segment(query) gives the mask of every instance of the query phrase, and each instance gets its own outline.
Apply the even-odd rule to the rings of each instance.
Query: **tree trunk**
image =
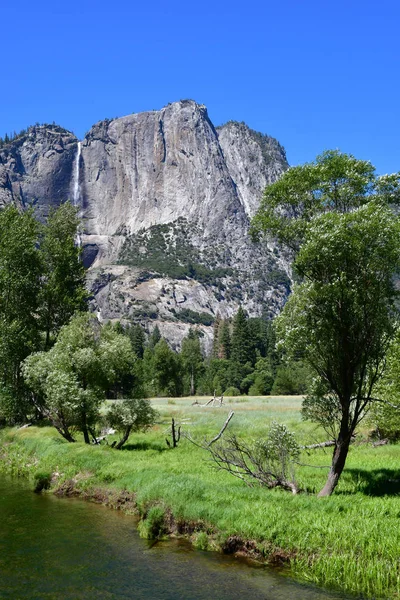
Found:
[[[63,429],[53,423],[53,424],[56,429],[60,434],[65,439],[69,442],[72,443],[76,441],[67,429]]]
[[[115,446],[115,449],[121,449],[128,439],[131,432],[132,427],[130,426],[126,428],[122,438],[119,441]]]
[[[82,420],[82,430],[84,437],[84,441],[86,444],[90,444],[90,440],[89,435],[86,418],[86,414],[84,412]]]
[[[194,378],[194,368],[192,365],[191,376],[191,384],[190,395],[192,395],[192,397],[195,393]]]
[[[330,496],[333,492],[338,482],[346,461],[347,456],[351,439],[350,432],[345,437],[339,436],[335,446],[332,462],[326,483],[317,496],[320,497]]]

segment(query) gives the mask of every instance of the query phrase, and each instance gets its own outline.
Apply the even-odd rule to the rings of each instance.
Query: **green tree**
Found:
[[[86,310],[87,292],[85,286],[85,269],[80,259],[81,249],[75,242],[79,219],[77,215],[77,209],[69,203],[65,203],[57,209],[50,212],[47,222],[43,227],[40,245],[40,252],[42,257],[43,271],[39,300],[40,327],[45,336],[44,347],[48,349],[61,328],[67,323],[75,312]]]
[[[181,353],[180,355],[183,366],[190,379],[190,396],[195,394],[197,382],[204,369],[203,360],[203,356],[201,350],[200,341],[198,333],[191,328],[187,337],[183,339],[182,344]]]
[[[131,342],[133,350],[138,357],[139,358],[143,358],[145,346],[146,339],[143,327],[138,324],[132,324],[127,328],[126,332]]]
[[[161,339],[161,334],[158,325],[156,325],[149,337],[149,340],[148,345],[150,349],[154,349],[157,344]]]
[[[154,354],[152,363],[154,378],[156,386],[157,394],[165,393],[168,395],[176,396],[180,395],[181,387],[180,364],[179,356],[171,349],[164,338],[161,338],[154,348]]]
[[[373,165],[368,161],[359,160],[352,156],[336,150],[329,150],[317,157],[315,162],[291,168],[286,171],[280,180],[266,188],[259,209],[252,222],[251,230],[255,239],[264,234],[271,234],[287,247],[297,252],[302,244],[306,232],[315,216],[329,212],[347,213],[362,206],[375,199],[387,203],[398,203],[400,199],[400,173],[377,177]]]
[[[140,398],[133,398],[120,401],[114,402],[109,409],[106,415],[106,419],[110,426],[119,431],[121,435],[120,439],[115,446],[116,449],[121,449],[123,445],[127,442],[131,433],[140,431],[144,431],[153,425],[156,419],[157,413],[151,406],[148,400]]]
[[[397,329],[396,334],[390,346],[386,356],[385,368],[382,379],[378,382],[376,394],[380,401],[373,403],[369,416],[369,420],[375,427],[380,437],[388,437],[392,439],[398,439],[400,436],[400,330]]]
[[[352,434],[374,399],[374,390],[382,372],[385,353],[394,330],[394,302],[396,294],[393,283],[393,275],[399,268],[400,229],[398,219],[387,206],[400,201],[400,174],[377,177],[371,163],[334,151],[329,151],[317,158],[316,162],[289,170],[280,181],[267,189],[260,210],[253,223],[253,233],[274,235],[294,251],[294,269],[301,279],[277,321],[279,337],[293,358],[303,357],[316,375],[314,386],[303,406],[303,415],[321,423],[336,440],[328,480],[319,495],[330,495],[336,486],[344,467]]]
[[[240,365],[248,363],[254,364],[254,347],[245,312],[241,306],[240,306],[233,320],[233,328],[231,344],[231,356],[232,360]]]
[[[228,319],[223,319],[220,324],[218,334],[218,350],[216,358],[229,360],[231,354],[231,343],[230,324]]]
[[[31,211],[21,213],[13,206],[8,206],[0,212],[0,380],[2,387],[9,390],[18,400],[16,408],[16,416],[23,417],[18,406],[25,412],[22,408],[24,396],[24,388],[21,373],[21,365],[23,360],[39,346],[39,331],[37,315],[38,309],[38,299],[41,282],[42,265],[37,248],[38,232],[39,226]]]
[[[334,438],[336,442],[328,480],[319,495],[329,495],[334,490],[344,467],[352,435],[374,398],[374,391],[383,369],[386,350],[394,331],[394,304],[396,293],[393,282],[393,274],[400,266],[400,222],[388,208],[372,202],[348,214],[327,214],[314,219],[295,264],[304,277],[303,283],[297,285],[277,322],[279,335],[293,357],[301,354],[318,376],[322,385],[317,386],[304,403],[303,410],[305,416],[321,423]]]
[[[221,323],[221,318],[219,312],[216,316],[213,327],[213,346],[212,357],[214,358],[218,358],[219,352],[219,330]]]
[[[85,442],[90,443],[89,433],[99,419],[99,407],[105,396],[105,392],[108,388],[133,370],[136,358],[132,351],[130,343],[127,337],[117,332],[111,327],[102,327],[94,316],[86,314],[77,314],[70,323],[62,328],[55,344],[49,351],[31,354],[24,362],[24,375],[27,383],[34,392],[36,405],[43,415],[50,419],[61,435],[70,442],[74,441],[73,430],[77,429],[83,432]]]

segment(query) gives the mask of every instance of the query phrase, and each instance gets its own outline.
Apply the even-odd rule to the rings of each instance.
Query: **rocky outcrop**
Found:
[[[50,206],[72,198],[80,206],[84,229],[82,237],[85,261],[90,268],[88,282],[93,294],[92,305],[101,318],[140,321],[150,329],[157,324],[174,345],[178,345],[191,325],[203,330],[205,343],[211,339],[212,322],[218,312],[223,318],[233,315],[241,303],[252,315],[275,314],[286,299],[289,283],[285,260],[272,245],[256,246],[248,239],[249,220],[257,209],[264,187],[277,179],[287,166],[284,150],[276,140],[253,131],[243,124],[230,122],[216,130],[210,120],[205,107],[192,101],[181,101],[153,111],[100,122],[92,128],[78,147],[76,136],[54,126],[35,127],[0,151],[0,203],[14,202],[24,207],[32,204],[41,218],[46,216]]]
[[[252,130],[244,123],[230,121],[224,125],[217,128],[219,141],[229,173],[236,185],[239,197],[249,218],[253,217],[259,206],[260,199],[265,188],[279,178],[288,167],[285,150],[276,139]]]
[[[0,151],[0,207],[12,202],[23,208],[33,206],[39,218],[45,218],[51,206],[56,206],[72,197],[71,183],[74,158],[76,154],[77,138],[71,133],[55,125],[31,126],[27,131],[5,146]]]

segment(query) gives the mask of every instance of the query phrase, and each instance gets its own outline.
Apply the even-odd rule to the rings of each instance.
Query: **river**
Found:
[[[248,562],[215,553],[196,551],[186,541],[170,541],[151,543],[141,539],[137,534],[135,519],[125,514],[79,500],[57,498],[49,494],[35,495],[26,481],[0,476],[0,598],[16,600],[108,600],[112,599],[131,600],[222,600],[235,599],[248,600],[332,600],[344,597],[297,584],[268,568],[251,566]]]

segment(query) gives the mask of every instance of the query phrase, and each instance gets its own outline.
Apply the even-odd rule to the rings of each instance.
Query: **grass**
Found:
[[[283,422],[297,434],[300,443],[312,443],[326,440],[325,434],[313,425],[301,421],[300,412],[301,399],[294,397],[279,397],[247,398],[247,402],[235,397],[226,400],[226,406],[221,408],[204,408],[191,405],[191,398],[157,399],[152,401],[161,414],[158,423],[149,433],[133,435],[124,451],[116,451],[107,446],[97,447],[65,443],[52,428],[32,428],[2,431],[3,468],[23,473],[59,472],[58,484],[74,477],[82,490],[94,487],[104,487],[135,492],[137,505],[142,516],[152,516],[146,526],[143,518],[142,531],[159,527],[160,507],[182,522],[196,523],[193,539],[196,545],[205,548],[220,546],[231,536],[238,536],[245,540],[251,540],[265,556],[276,554],[290,559],[290,573],[299,579],[370,598],[400,598],[400,534],[400,456],[398,444],[374,448],[367,442],[365,430],[358,437],[358,441],[351,448],[345,470],[335,494],[331,498],[318,499],[315,494],[323,485],[327,472],[326,468],[298,467],[297,480],[308,492],[295,496],[283,491],[249,487],[225,473],[214,470],[201,449],[182,439],[177,448],[169,450],[165,442],[172,416],[196,439],[209,438],[219,431],[230,409],[236,413],[228,428],[231,432],[248,440],[262,436],[271,420]],[[321,449],[302,454],[301,463],[317,466],[329,466],[332,449]]]

